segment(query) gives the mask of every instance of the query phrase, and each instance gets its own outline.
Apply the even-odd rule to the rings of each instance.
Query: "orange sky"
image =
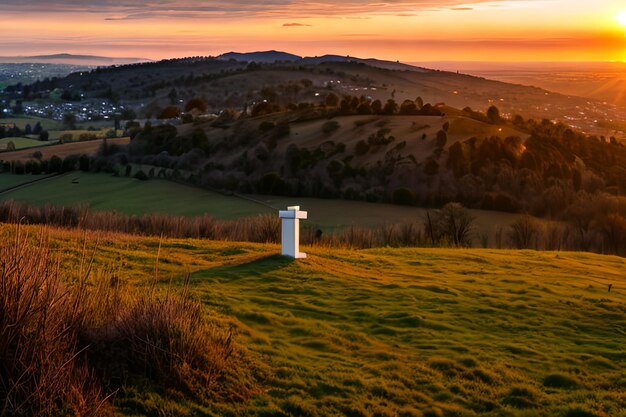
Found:
[[[194,55],[214,55],[232,50],[243,51],[278,49],[301,55],[337,54],[406,61],[431,61],[454,60],[489,61],[626,61],[626,27],[619,23],[617,17],[626,7],[626,2],[614,0],[579,1],[565,0],[523,0],[489,1],[427,0],[374,2],[354,0],[335,2],[326,0],[308,1],[276,0],[262,2],[247,0],[228,2],[209,0],[155,0],[143,2],[96,0],[86,5],[80,0],[3,0],[0,10],[0,55],[29,55],[65,52],[96,55],[141,57],[154,59]]]

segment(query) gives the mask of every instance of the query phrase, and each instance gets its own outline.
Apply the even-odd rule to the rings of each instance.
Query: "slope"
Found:
[[[97,270],[112,266],[119,280],[143,287],[151,284],[158,247],[161,287],[181,285],[185,270],[191,270],[190,295],[206,304],[207,312],[233,323],[237,339],[247,347],[246,355],[255,361],[258,374],[258,394],[247,403],[193,403],[183,398],[144,390],[131,390],[117,396],[118,415],[213,415],[316,416],[339,415],[362,416],[551,416],[622,417],[626,416],[624,330],[626,326],[625,259],[580,253],[517,251],[424,249],[383,249],[356,251],[304,248],[310,257],[297,263],[276,255],[279,246],[185,240],[165,240],[101,234],[88,237],[99,240],[93,266]],[[63,267],[76,267],[86,234],[51,229],[52,245],[61,249]],[[7,239],[14,231],[14,227],[0,227],[0,237]]]

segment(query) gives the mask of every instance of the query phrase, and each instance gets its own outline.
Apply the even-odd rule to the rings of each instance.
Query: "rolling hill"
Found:
[[[94,66],[126,65],[141,62],[146,62],[150,60],[139,58],[115,57],[109,57],[86,55],[77,55],[65,53],[58,54],[29,56],[0,56],[0,63],[31,63],[54,64],[73,65]]]
[[[557,94],[538,88],[506,83],[457,73],[431,70],[396,62],[329,55],[303,58],[282,52],[270,51],[251,53],[230,53],[217,57],[197,57],[167,60],[78,73],[50,83],[37,83],[33,85],[33,92],[52,90],[56,88],[69,89],[87,98],[111,98],[112,91],[117,100],[121,100],[129,106],[141,107],[143,115],[155,116],[158,111],[169,104],[184,102],[195,96],[203,96],[209,103],[211,111],[218,112],[227,107],[243,108],[262,98],[262,90],[270,88],[280,91],[304,79],[311,81],[305,88],[298,88],[280,99],[293,102],[314,101],[318,95],[331,89],[338,94],[362,95],[383,100],[393,97],[399,102],[420,96],[427,102],[435,103],[444,102],[454,107],[463,108],[467,106],[483,111],[494,103],[505,113],[519,113],[526,116],[565,120],[567,116],[579,121],[581,111],[585,111],[587,118],[607,119],[615,109],[582,98]],[[175,97],[170,95],[175,89]]]
[[[297,262],[276,255],[279,246],[229,242],[148,238],[47,229],[63,271],[77,271],[85,247],[97,240],[89,286],[95,286],[111,270],[120,288],[148,289],[154,281],[155,257],[159,259],[158,291],[164,293],[183,285],[185,272],[190,272],[188,294],[203,305],[203,312],[222,326],[231,326],[239,349],[230,362],[246,364],[239,380],[254,386],[254,395],[243,401],[189,398],[178,389],[160,390],[142,380],[131,379],[112,399],[117,415],[300,416],[431,416],[448,417],[494,416],[626,417],[624,330],[626,325],[624,259],[583,253],[518,251],[428,249],[382,249],[355,251],[307,247],[308,258]],[[16,228],[0,225],[0,238],[11,242]],[[237,389],[237,381],[226,379],[220,382],[223,391]],[[24,227],[36,241],[38,228]]]

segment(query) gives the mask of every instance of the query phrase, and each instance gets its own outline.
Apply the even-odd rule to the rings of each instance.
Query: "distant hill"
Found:
[[[234,60],[240,62],[272,63],[281,62],[299,62],[303,64],[308,64],[315,65],[328,62],[334,62],[339,63],[351,62],[362,63],[372,67],[392,70],[425,72],[430,71],[428,69],[398,62],[381,60],[373,58],[366,59],[348,56],[344,56],[328,54],[320,56],[310,57],[303,57],[286,52],[271,50],[272,51],[253,52],[247,53],[231,52],[220,55],[217,58],[221,60]]]
[[[142,58],[116,57],[107,57],[87,55],[76,55],[65,53],[60,54],[29,56],[8,56],[0,57],[0,63],[35,63],[58,64],[75,65],[98,66],[124,65],[142,62],[149,62],[150,60]]]
[[[289,62],[302,60],[301,56],[279,51],[272,50],[270,51],[263,51],[246,53],[232,52],[226,53],[216,57],[221,60],[233,60],[243,62],[272,63],[280,61]]]

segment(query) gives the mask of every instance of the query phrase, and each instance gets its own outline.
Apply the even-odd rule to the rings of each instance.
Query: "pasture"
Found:
[[[415,207],[342,200],[334,200],[298,197],[254,196],[228,196],[199,188],[160,179],[141,181],[132,178],[114,177],[109,174],[98,174],[74,172],[0,195],[0,201],[13,200],[40,205],[49,203],[55,205],[88,205],[91,209],[101,211],[113,210],[129,214],[139,214],[156,212],[175,215],[192,216],[207,213],[217,218],[228,219],[273,212],[291,205],[301,205],[303,209],[309,211],[309,220],[302,224],[329,232],[352,226],[380,228],[386,225],[405,223],[422,223],[426,209]],[[476,210],[470,210],[476,219],[476,235],[493,235],[497,228],[505,228],[515,220],[516,214]],[[11,174],[0,174],[0,189],[5,178],[10,182]]]
[[[626,326],[626,259],[582,253],[496,250],[398,249],[343,250],[305,247],[308,259],[294,261],[278,256],[279,246],[230,242],[145,238],[113,234],[96,234],[48,229],[52,247],[60,257],[62,270],[76,270],[86,248],[94,253],[92,281],[101,277],[100,271],[112,271],[121,284],[147,289],[154,280],[155,259],[159,259],[158,287],[163,291],[182,285],[185,272],[190,271],[189,296],[202,302],[208,315],[233,326],[235,339],[244,348],[237,354],[249,364],[248,377],[255,382],[256,394],[246,402],[198,401],[149,387],[127,387],[115,396],[116,415],[297,416],[507,416],[626,417],[626,352],[623,344]],[[0,226],[0,238],[7,241],[15,234],[15,226]],[[29,234],[37,235],[35,227],[28,227]]]

